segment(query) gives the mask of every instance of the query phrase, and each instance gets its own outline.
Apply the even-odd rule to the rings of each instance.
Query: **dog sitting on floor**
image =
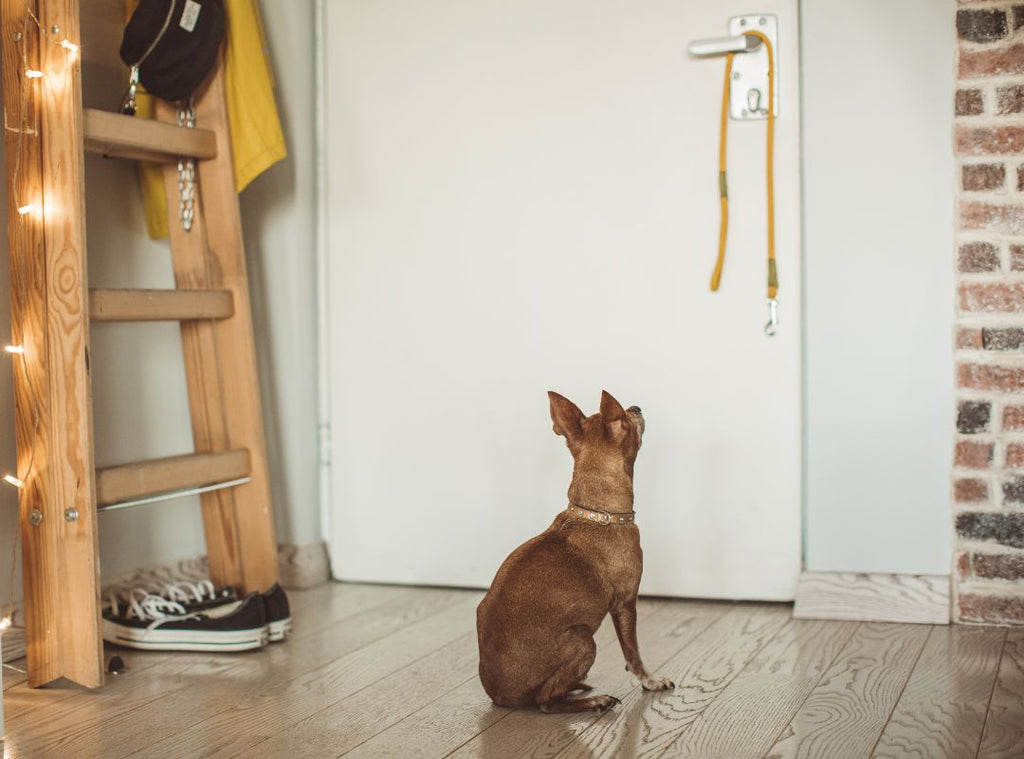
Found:
[[[575,463],[568,494],[569,505],[544,532],[514,550],[504,562],[476,612],[480,659],[479,674],[486,693],[497,705],[516,708],[537,706],[545,714],[605,710],[620,701],[609,694],[569,699],[570,694],[593,690],[585,679],[597,655],[594,634],[610,612],[629,671],[639,678],[644,690],[662,690],[674,687],[670,680],[652,677],[643,665],[638,649],[636,629],[636,601],[642,570],[642,554],[633,509],[633,470],[645,425],[639,407],[624,408],[609,394],[603,391],[599,413],[586,417],[575,404],[555,392],[549,392],[550,410],[555,433],[564,437]]]

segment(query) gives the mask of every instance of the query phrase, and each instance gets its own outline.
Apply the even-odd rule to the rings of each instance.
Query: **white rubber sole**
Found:
[[[103,636],[106,641],[127,647],[148,650],[204,651],[239,651],[260,648],[268,642],[268,626],[246,630],[224,631],[166,630],[158,628],[151,630],[140,629],[122,626],[104,618],[103,623]]]
[[[267,625],[268,637],[268,642],[278,642],[283,640],[291,631],[291,619],[290,617],[283,620],[272,622]]]

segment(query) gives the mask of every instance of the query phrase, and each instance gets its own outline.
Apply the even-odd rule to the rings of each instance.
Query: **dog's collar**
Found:
[[[627,513],[612,513],[600,510],[595,510],[589,509],[570,503],[566,510],[568,514],[579,517],[604,525],[628,524],[635,522],[635,512],[631,511]]]

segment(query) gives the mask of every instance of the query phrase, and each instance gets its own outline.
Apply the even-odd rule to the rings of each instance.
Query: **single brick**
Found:
[[[1012,244],[1010,247],[1010,267],[1012,271],[1024,271],[1024,245],[1016,244]]]
[[[995,246],[986,242],[963,243],[959,248],[958,263],[958,270],[965,273],[978,272],[998,271],[1000,267],[999,253]]]
[[[1014,313],[1024,311],[1024,283],[964,283],[959,286],[959,308],[966,312],[997,313]]]
[[[994,447],[992,443],[967,440],[957,441],[955,448],[955,466],[976,469],[984,469],[989,467],[994,457]]]
[[[978,201],[961,201],[959,205],[959,219],[961,228],[965,230],[981,230],[1001,234],[1020,236],[1024,236],[1024,204],[995,204]],[[1024,152],[1024,144],[1021,151]]]
[[[1002,429],[1006,431],[1019,431],[1024,430],[1024,406],[1018,405],[1008,405],[1003,408]]]
[[[971,556],[966,552],[960,552],[957,556],[956,562],[957,572],[960,579],[965,580],[969,579],[972,575]]]
[[[979,164],[977,165],[965,165],[962,169],[962,190],[967,191],[981,191],[1003,189],[1006,173],[1004,164]]]
[[[1003,392],[1024,392],[1024,367],[1017,367],[997,366],[966,363],[958,365],[958,386],[963,388]]]
[[[982,330],[975,328],[958,328],[956,338],[956,347],[959,349],[978,349],[983,348],[983,343]]]
[[[992,624],[1024,624],[1024,595],[984,595],[969,593],[959,595],[959,621]]]
[[[1018,476],[1003,482],[1002,487],[1004,504],[1024,504],[1024,477]]]
[[[958,125],[955,130],[955,150],[958,155],[1014,155],[1024,152],[1024,126],[1018,125],[1011,125],[992,127],[970,127]],[[1021,54],[1024,55],[1024,46],[1021,46]]]
[[[1013,469],[1024,468],[1024,443],[1016,442],[1007,445],[1005,460],[1005,467]]]
[[[997,101],[997,112],[1000,114],[1016,114],[1024,112],[1024,85],[1009,85],[1011,86],[998,87],[996,91]]]
[[[976,479],[959,479],[954,482],[954,500],[958,503],[975,503],[987,501],[989,497],[988,485],[984,480]]]
[[[975,42],[989,42],[1001,39],[1009,33],[1009,26],[1006,12],[998,9],[980,9],[976,10],[958,10],[956,16],[956,26],[959,39]]]
[[[978,89],[958,89],[955,95],[955,115],[960,116],[979,115],[984,112],[984,107],[982,91]]]
[[[1024,554],[989,554],[977,553],[972,556],[973,573],[979,577],[988,579],[1019,580],[1024,579]]]
[[[1007,75],[1016,75],[1024,73],[1024,44],[1016,44],[1007,48],[992,50],[982,50],[972,51],[961,49],[959,57],[958,78],[963,79]]]
[[[1016,511],[1002,511],[1000,512],[963,512],[956,515],[955,523],[958,536],[966,540],[990,541],[1014,548],[1024,548],[1024,512]]]
[[[991,403],[983,401],[961,401],[958,407],[957,430],[962,434],[972,434],[987,431],[989,427],[991,412]],[[1013,407],[1021,409],[1021,415],[1022,425],[1024,425],[1024,407]]]
[[[1024,349],[1024,328],[984,328],[982,331],[983,347],[988,350],[994,350],[1007,351]]]

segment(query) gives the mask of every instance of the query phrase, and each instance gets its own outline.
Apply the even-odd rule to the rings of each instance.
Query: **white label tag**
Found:
[[[186,0],[183,12],[179,24],[180,27],[191,33],[194,29],[198,20],[202,7],[199,3],[192,0]]]

